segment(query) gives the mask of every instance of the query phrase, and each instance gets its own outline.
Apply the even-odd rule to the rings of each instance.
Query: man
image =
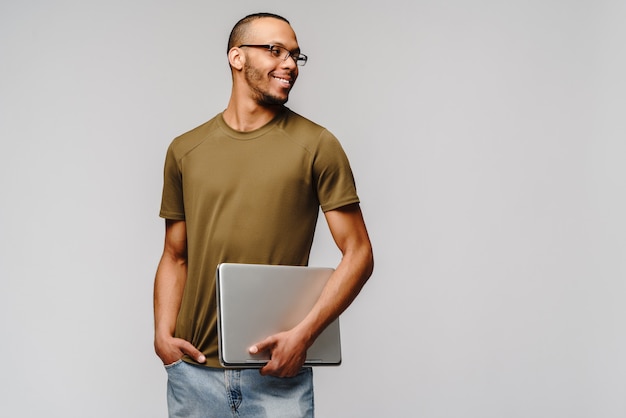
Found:
[[[165,246],[156,274],[154,293],[155,327],[155,350],[168,371],[168,405],[171,417],[283,417],[313,416],[312,369],[303,367],[307,349],[319,334],[350,305],[372,273],[373,255],[348,161],[336,138],[322,127],[294,113],[284,105],[307,57],[300,52],[295,33],[286,19],[273,14],[261,13],[245,17],[236,24],[229,37],[228,56],[233,82],[230,100],[224,112],[172,142],[166,156],[163,196],[160,216],[166,219]],[[271,360],[261,369],[226,370],[220,367],[217,354],[215,271],[219,262],[298,265],[307,265],[318,212],[321,206],[333,237],[343,256],[314,307],[305,319],[291,330],[267,337],[250,348],[251,353],[266,351],[270,353]]]

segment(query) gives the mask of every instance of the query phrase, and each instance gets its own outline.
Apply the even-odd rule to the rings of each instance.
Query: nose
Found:
[[[284,60],[283,61],[282,66],[283,68],[287,68],[293,71],[294,70],[298,71],[297,70],[297,64],[295,58],[291,55],[290,55]]]

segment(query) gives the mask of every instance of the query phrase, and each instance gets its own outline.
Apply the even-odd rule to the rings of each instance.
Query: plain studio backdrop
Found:
[[[152,346],[152,284],[163,243],[164,223],[158,216],[165,151],[172,138],[206,121],[225,107],[231,90],[226,54],[227,34],[238,19],[251,12],[271,11],[290,19],[309,62],[303,69],[288,106],[335,132],[350,157],[376,256],[376,271],[358,299],[342,317],[344,360],[342,367],[315,369],[318,417],[535,418],[623,418],[626,414],[626,55],[626,2],[561,0],[499,1],[237,1],[220,3],[196,0],[1,1],[0,6],[0,329],[0,417],[166,417],[165,374]],[[322,221],[310,264],[335,265],[340,257]]]

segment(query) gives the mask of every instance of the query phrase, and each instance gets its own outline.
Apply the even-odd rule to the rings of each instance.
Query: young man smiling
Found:
[[[163,193],[160,216],[166,219],[165,247],[156,273],[154,293],[155,323],[155,350],[165,365],[168,373],[168,406],[171,417],[313,417],[313,386],[311,368],[302,368],[308,348],[320,333],[350,305],[372,273],[373,265],[372,249],[363,219],[350,166],[340,144],[330,132],[284,107],[306,57],[301,53],[294,31],[287,20],[274,14],[260,13],[245,17],[236,24],[229,37],[228,56],[233,81],[231,95],[227,108],[208,122],[176,138],[168,149],[165,165]],[[291,330],[267,337],[250,348],[251,353],[269,351],[271,359],[261,370],[236,370],[220,368],[217,350],[215,272],[217,264],[224,262],[297,265],[307,265],[318,213],[320,206],[335,241],[343,256],[316,304],[306,318]]]

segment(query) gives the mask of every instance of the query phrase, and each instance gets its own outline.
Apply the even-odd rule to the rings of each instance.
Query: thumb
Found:
[[[190,343],[186,342],[182,348],[182,351],[189,356],[193,358],[196,362],[200,363],[204,363],[206,362],[206,358],[203,354],[202,352],[201,352]]]

